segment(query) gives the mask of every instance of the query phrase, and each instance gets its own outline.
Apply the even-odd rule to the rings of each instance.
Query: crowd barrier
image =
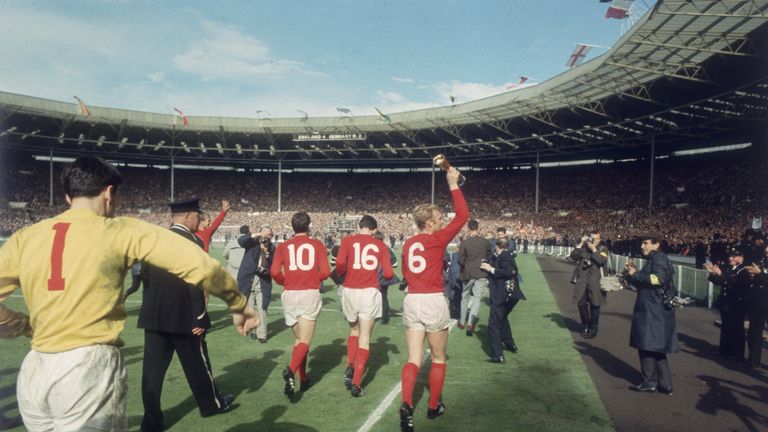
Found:
[[[711,308],[714,300],[719,292],[719,287],[714,286],[708,279],[708,271],[697,269],[691,267],[677,264],[673,264],[676,279],[674,282],[677,289],[677,295],[680,297],[688,297],[700,303],[706,304],[708,308]],[[539,245],[529,246],[529,252],[545,255],[564,258],[568,257],[573,249],[572,247]],[[623,269],[629,257],[616,254],[611,254],[610,265],[610,269],[619,272]],[[646,260],[639,258],[632,258],[639,270],[645,265]],[[519,247],[518,254],[523,250]]]

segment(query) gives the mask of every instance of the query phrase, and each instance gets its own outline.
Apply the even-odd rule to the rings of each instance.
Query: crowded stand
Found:
[[[465,170],[468,180],[463,189],[474,215],[484,221],[484,227],[504,226],[533,243],[568,245],[588,230],[599,227],[605,237],[620,246],[633,232],[658,231],[666,235],[665,248],[672,253],[691,254],[696,242],[710,243],[717,234],[726,244],[735,245],[754,218],[760,218],[768,209],[768,178],[764,177],[765,166],[751,162],[741,151],[723,156],[695,156],[660,159],[656,161],[654,188],[654,210],[648,209],[649,178],[647,161],[542,168],[540,175],[540,212],[535,212],[535,169]],[[285,172],[282,177],[281,213],[277,212],[277,172],[263,172],[175,169],[174,173],[175,197],[200,197],[203,206],[213,218],[218,213],[221,199],[230,200],[232,207],[224,222],[224,226],[271,225],[280,240],[290,234],[290,216],[294,211],[307,210],[313,215],[313,231],[325,237],[333,237],[345,229],[344,218],[367,213],[375,215],[385,233],[400,242],[412,234],[412,221],[408,215],[412,203],[430,199],[430,172],[339,173]],[[29,224],[62,211],[66,206],[58,179],[60,164],[54,164],[54,207],[49,207],[49,163],[28,161],[7,168],[2,174],[3,187],[0,193],[0,234],[6,236]],[[167,223],[167,204],[170,200],[170,169],[123,167],[119,168],[127,180],[120,190],[122,198],[118,212],[162,225]],[[435,200],[438,204],[450,202],[447,189],[437,186]],[[223,241],[231,232],[223,229],[214,240]]]

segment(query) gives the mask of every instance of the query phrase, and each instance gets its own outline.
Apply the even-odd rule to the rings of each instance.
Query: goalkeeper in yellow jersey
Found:
[[[78,158],[62,172],[62,181],[69,210],[16,232],[0,249],[0,301],[5,300],[16,288],[21,287],[30,317],[0,307],[0,336],[30,335],[32,348],[22,363],[17,382],[18,405],[27,430],[126,430],[126,367],[119,349],[123,344],[119,337],[126,319],[122,297],[124,277],[135,259],[165,269],[187,282],[223,299],[231,309],[236,330],[244,336],[259,324],[259,318],[240,293],[235,282],[223,267],[193,243],[166,229],[133,218],[112,217],[122,178],[113,166],[97,157],[84,156]]]

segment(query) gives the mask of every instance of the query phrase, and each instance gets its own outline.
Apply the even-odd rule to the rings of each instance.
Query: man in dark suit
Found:
[[[246,234],[240,236],[237,240],[238,244],[245,250],[237,275],[237,279],[240,290],[249,300],[249,304],[260,313],[261,323],[250,335],[251,339],[257,339],[262,343],[267,343],[267,314],[272,292],[272,279],[269,272],[273,259],[275,247],[272,242],[273,232],[270,226],[265,225],[257,235]]]
[[[601,234],[597,231],[592,231],[590,235],[582,237],[581,241],[571,253],[570,256],[576,263],[573,300],[578,307],[582,324],[582,337],[589,339],[593,338],[597,335],[601,306],[607,302],[607,293],[601,290],[600,283],[602,276],[602,267],[607,264],[609,251],[601,242]]]
[[[520,287],[517,265],[514,258],[508,250],[509,244],[508,238],[501,238],[496,240],[495,253],[491,263],[481,263],[481,269],[489,273],[490,285],[490,311],[488,329],[491,345],[491,357],[488,361],[494,363],[505,363],[502,347],[506,348],[513,353],[517,353],[517,347],[512,334],[508,319],[509,314],[520,300],[525,300],[526,298]]]
[[[141,270],[144,281],[144,296],[137,327],[144,329],[145,339],[142,378],[142,399],[145,410],[141,425],[143,431],[163,430],[163,416],[161,408],[161,395],[164,378],[174,352],[178,355],[188,383],[196,400],[201,416],[205,417],[225,412],[231,409],[234,395],[221,396],[213,380],[205,339],[205,332],[211,325],[206,309],[206,296],[203,291],[187,284],[174,275],[156,267],[147,265]],[[198,198],[170,203],[173,225],[169,229],[203,248],[202,242],[194,233],[199,226],[201,212]]]

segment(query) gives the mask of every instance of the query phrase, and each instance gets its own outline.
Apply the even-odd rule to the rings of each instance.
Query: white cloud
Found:
[[[301,62],[274,57],[265,43],[234,28],[211,22],[203,22],[203,29],[207,34],[202,40],[194,41],[187,51],[174,57],[174,64],[181,70],[198,75],[205,79],[244,79],[257,77],[278,76],[288,73],[295,73],[305,75],[324,76],[324,74],[311,70]]]
[[[451,95],[455,96],[457,103],[466,102],[472,100],[484,98],[505,92],[507,84],[498,85],[482,83],[462,82],[455,80],[448,82],[442,82],[432,85],[433,89],[441,100],[448,100]]]
[[[415,80],[410,78],[396,77],[392,77],[391,79],[396,82],[403,83],[414,83],[415,81]]]

